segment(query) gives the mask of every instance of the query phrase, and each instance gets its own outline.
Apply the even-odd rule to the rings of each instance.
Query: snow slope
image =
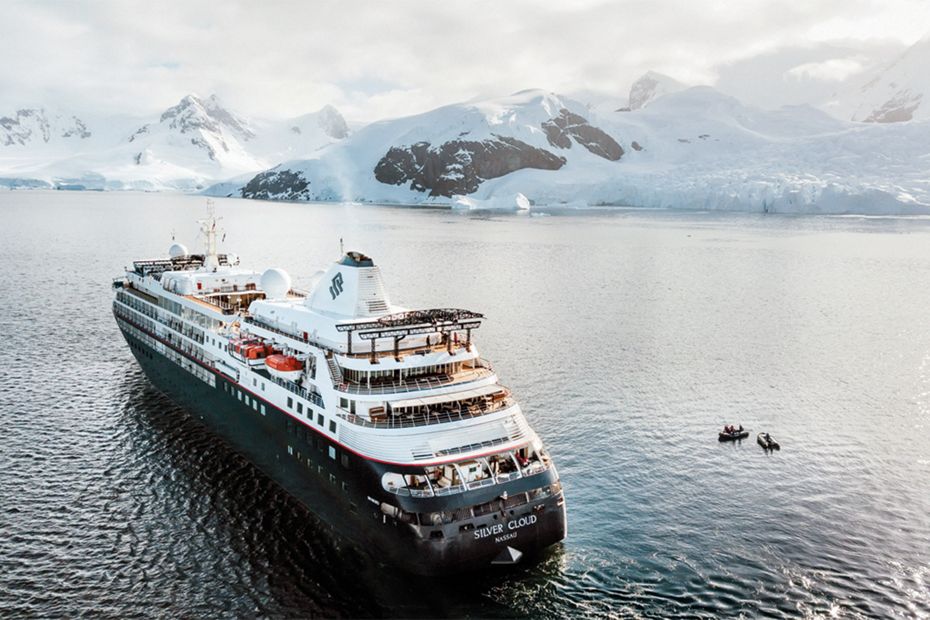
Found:
[[[930,34],[928,34],[861,84],[851,90],[846,90],[832,106],[837,114],[856,121],[888,123],[915,120],[930,120]]]
[[[614,139],[585,120],[586,109],[579,103],[542,91],[525,91],[503,98],[446,106],[415,116],[378,122],[363,128],[342,142],[322,150],[312,158],[288,162],[254,178],[234,193],[249,197],[267,198],[330,200],[365,200],[399,202],[419,202],[425,199],[473,193],[485,185],[488,179],[498,179],[522,169],[558,170],[571,161],[581,167],[602,162],[614,167],[624,151]],[[212,193],[226,193],[230,186],[224,184]]]
[[[98,189],[124,189],[196,191],[222,179],[263,170],[283,160],[310,155],[322,146],[345,137],[347,133],[345,121],[333,107],[327,106],[318,112],[280,121],[246,119],[229,110],[214,96],[203,99],[189,94],[154,119],[146,120],[130,117],[84,120],[64,114],[25,114],[0,119],[0,184],[16,184],[16,179],[29,179],[48,186],[68,186]],[[52,137],[47,140],[40,139],[47,134]]]
[[[511,202],[519,192],[536,205],[620,205],[655,208],[711,209],[800,213],[916,213],[930,210],[930,123],[864,124],[839,120],[809,106],[793,106],[770,112],[747,106],[708,87],[696,87],[655,98],[640,110],[596,115],[576,102],[542,91],[525,91],[508,97],[443,107],[428,113],[376,123],[308,158],[288,162],[242,183],[225,183],[209,190],[215,194],[286,200],[342,200],[405,203],[479,204],[496,198]],[[524,145],[519,149],[504,148],[508,140]],[[603,136],[618,147],[613,151]],[[594,135],[602,141],[585,142]],[[502,162],[520,166],[497,166]]]

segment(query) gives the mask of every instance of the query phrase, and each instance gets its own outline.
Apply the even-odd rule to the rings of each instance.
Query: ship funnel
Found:
[[[387,314],[390,310],[390,303],[386,294],[380,270],[374,263],[372,259],[358,252],[347,252],[341,259],[333,264],[322,276],[316,284],[305,302],[311,309],[319,312],[346,317],[367,317]]]

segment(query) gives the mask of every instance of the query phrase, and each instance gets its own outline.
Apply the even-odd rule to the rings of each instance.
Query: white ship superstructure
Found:
[[[349,251],[329,267],[309,292],[296,290],[283,270],[250,271],[239,266],[236,257],[216,253],[217,225],[212,213],[202,224],[205,254],[193,255],[176,243],[166,259],[136,261],[115,284],[115,318],[152,382],[194,410],[223,437],[326,521],[363,546],[374,545],[401,565],[418,572],[475,568],[488,563],[514,563],[524,554],[558,542],[565,534],[564,502],[554,465],[508,388],[501,385],[490,363],[481,357],[473,338],[484,317],[476,312],[450,308],[410,310],[391,305],[379,267],[364,254]]]

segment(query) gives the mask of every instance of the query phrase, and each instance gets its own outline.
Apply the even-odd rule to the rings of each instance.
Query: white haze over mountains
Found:
[[[929,4],[914,1],[826,0],[816,5],[755,0],[740,2],[584,2],[547,6],[517,0],[503,4],[395,2],[390,5],[283,3],[264,10],[245,3],[189,2],[168,7],[130,3],[13,3],[4,11],[15,25],[0,41],[0,81],[0,186],[199,191],[275,199],[434,202],[477,208],[533,204],[590,204],[806,212],[915,212],[930,209],[930,76]]]

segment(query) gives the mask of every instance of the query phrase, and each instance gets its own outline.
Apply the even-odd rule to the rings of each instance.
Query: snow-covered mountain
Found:
[[[214,192],[234,191],[245,197],[292,199],[341,199],[384,200],[404,202],[474,193],[517,171],[526,170],[558,170],[571,164],[580,168],[592,165],[616,166],[625,151],[611,135],[589,122],[582,104],[542,91],[524,91],[508,97],[442,107],[424,114],[375,123],[363,128],[344,141],[321,151],[314,157],[287,163],[249,179],[238,187],[225,184]]]
[[[265,161],[248,152],[247,143],[256,137],[247,121],[224,108],[215,95],[204,100],[191,94],[162,113],[157,122],[147,123],[130,135],[126,143],[111,151],[115,160],[124,163],[128,155],[136,166],[153,167],[159,172],[167,165],[177,166],[191,171],[192,178],[212,178],[224,174],[230,175],[261,168]]]
[[[656,99],[665,95],[685,90],[688,86],[666,75],[652,71],[649,71],[634,82],[630,89],[629,100],[629,110],[636,110],[644,108]]]
[[[130,117],[106,118],[85,121],[73,115],[60,114],[53,116],[41,110],[22,110],[14,117],[0,118],[0,176],[13,185],[26,178],[26,183],[101,189],[196,190],[222,179],[265,169],[287,159],[309,156],[320,147],[345,137],[348,132],[345,119],[331,106],[297,118],[280,120],[246,119],[225,107],[216,96],[202,98],[189,94],[153,119],[145,120]]]
[[[57,113],[51,113],[42,108],[28,108],[17,110],[13,116],[6,116],[0,117],[0,146],[18,146],[23,147],[49,145],[54,146],[65,141],[77,142],[91,137],[91,133],[84,122],[76,116]]]
[[[646,107],[633,111],[594,115],[578,102],[543,91],[526,91],[507,97],[442,107],[424,114],[375,123],[306,159],[293,160],[254,176],[215,186],[210,193],[267,199],[466,204],[515,204],[511,197],[523,194],[535,205],[581,204],[779,212],[870,213],[906,213],[930,211],[930,165],[926,146],[930,141],[930,123],[864,124],[839,120],[807,105],[767,111],[747,106],[708,87],[696,87],[654,98]]]
[[[838,111],[845,117],[857,121],[886,123],[930,119],[930,34],[928,34],[875,74],[869,77],[865,83],[850,92],[844,93],[836,105]]]

